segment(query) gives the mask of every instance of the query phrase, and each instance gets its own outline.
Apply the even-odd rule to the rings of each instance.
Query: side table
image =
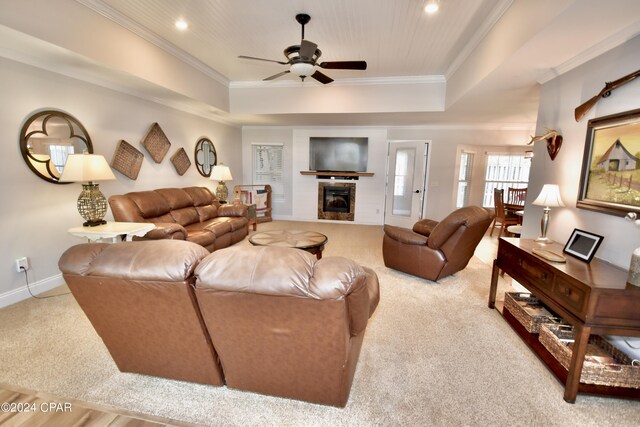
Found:
[[[125,241],[131,241],[133,236],[143,237],[148,232],[155,228],[155,225],[151,223],[114,222],[113,222],[108,222],[105,224],[93,227],[87,227],[81,226],[72,228],[67,231],[74,236],[85,238],[91,241],[96,241],[104,239],[110,239],[114,243],[118,241],[118,237],[125,236]]]
[[[252,227],[253,231],[256,231],[257,227],[257,222],[256,204],[248,204],[242,203],[242,201],[238,198],[236,198],[233,202],[234,205],[243,205],[247,206],[247,210],[248,226]]]
[[[252,226],[253,231],[256,231],[257,227],[257,222],[256,205],[254,204],[249,204],[251,205],[247,205],[248,210],[248,214],[249,226]]]

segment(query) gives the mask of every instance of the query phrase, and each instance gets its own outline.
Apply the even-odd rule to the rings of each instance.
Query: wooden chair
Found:
[[[519,207],[522,209],[524,208],[527,192],[527,188],[513,188],[509,187],[508,190],[507,200],[506,204]]]
[[[509,214],[505,207],[504,200],[504,189],[494,189],[494,195],[495,217],[491,229],[490,236],[492,236],[495,227],[497,223],[500,223],[500,230],[498,236],[500,238],[506,227],[519,224],[519,218],[513,214]]]
[[[512,216],[518,211],[523,211],[526,199],[527,188],[516,188],[508,187],[507,200],[505,204],[505,208],[508,216]],[[522,215],[518,215],[518,224],[521,225],[522,223]]]

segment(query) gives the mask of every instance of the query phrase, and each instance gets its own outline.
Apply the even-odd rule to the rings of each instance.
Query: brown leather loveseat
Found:
[[[225,384],[231,388],[337,406],[346,405],[368,320],[375,310],[379,300],[379,288],[376,273],[343,257],[329,257],[319,260],[307,252],[289,248],[236,246],[210,253],[196,244],[182,241],[159,240],[110,244],[80,244],[69,249],[60,257],[59,266],[72,293],[102,339],[121,371],[138,373],[214,385]]]
[[[475,249],[491,223],[493,216],[484,209],[477,206],[470,206],[458,209],[439,222],[427,219],[418,221],[414,226],[412,230],[388,225],[384,225],[383,252],[384,263],[387,267],[430,280],[435,281],[452,274],[465,268],[474,253]]]
[[[210,252],[227,247],[244,239],[248,234],[247,206],[243,205],[222,205],[207,187],[188,187],[186,188],[167,188],[150,191],[133,192],[109,197],[109,202],[115,221],[124,222],[147,222],[156,224],[156,228],[145,235],[142,239],[174,239],[191,241],[204,247]]]

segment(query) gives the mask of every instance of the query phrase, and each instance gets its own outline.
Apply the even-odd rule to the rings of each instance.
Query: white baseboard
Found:
[[[2,308],[19,302],[27,299],[31,297],[26,285],[19,288],[0,294],[0,308]],[[61,274],[57,274],[57,275],[29,284],[32,293],[37,295],[65,284]]]

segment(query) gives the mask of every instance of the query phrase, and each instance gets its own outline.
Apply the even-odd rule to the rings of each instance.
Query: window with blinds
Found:
[[[458,179],[458,186],[456,202],[456,208],[460,208],[469,205],[469,196],[471,185],[471,181],[474,153],[462,152],[460,160],[460,167]]]
[[[522,154],[506,154],[488,153],[483,202],[483,207],[494,207],[493,195],[496,188],[506,190],[510,187],[515,188],[524,188],[528,186],[531,161]]]
[[[253,184],[269,184],[272,189],[272,201],[284,201],[283,170],[283,144],[252,144],[253,152]]]

